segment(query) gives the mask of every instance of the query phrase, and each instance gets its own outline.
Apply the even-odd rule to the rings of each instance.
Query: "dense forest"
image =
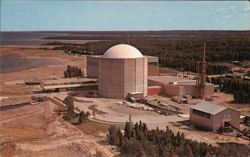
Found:
[[[235,78],[221,77],[213,78],[212,76],[211,81],[211,83],[218,85],[222,91],[231,93],[235,96],[234,97],[235,102],[240,103],[250,103],[250,81],[248,80],[244,80]]]
[[[54,49],[70,50],[74,53],[84,54],[84,52],[93,52],[97,55],[103,54],[110,46],[120,43],[128,43],[136,47],[145,55],[159,56],[160,65],[180,69],[191,71],[195,72],[195,62],[202,59],[203,49],[203,43],[206,42],[207,47],[206,59],[208,63],[207,70],[207,74],[219,74],[228,73],[230,70],[224,63],[235,61],[246,61],[250,60],[250,33],[248,32],[212,32],[207,31],[201,32],[173,32],[166,32],[161,32],[138,32],[115,32],[117,33],[108,32],[111,34],[100,33],[99,35],[95,34],[91,35],[92,34],[77,36],[78,35],[71,36],[55,37],[51,37],[47,39],[65,39],[72,40],[70,39],[87,40],[102,40],[79,45],[60,45]]]
[[[124,130],[124,135],[121,130],[115,126],[111,126],[108,131],[107,138],[109,144],[118,146],[121,152],[121,156],[128,157],[216,157],[244,157],[249,155],[250,151],[247,145],[243,145],[234,143],[229,143],[219,144],[219,147],[216,147],[203,142],[199,142],[185,138],[184,134],[179,132],[176,134],[171,130],[167,126],[165,130],[155,129],[149,130],[145,123],[140,122],[133,124],[130,122],[126,122],[125,128]]]

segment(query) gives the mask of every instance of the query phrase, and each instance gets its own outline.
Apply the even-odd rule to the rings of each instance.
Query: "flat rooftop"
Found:
[[[158,63],[159,62],[159,58],[155,56],[144,56],[147,57],[149,63],[150,62],[157,62]]]
[[[153,81],[158,82],[165,84],[168,84],[172,82],[177,82],[177,85],[194,85],[196,84],[196,80],[192,80],[185,78],[174,76],[149,76],[148,79],[149,81]]]
[[[87,82],[91,81],[96,82],[97,80],[98,79],[90,78],[62,78],[60,79],[46,80],[41,81],[46,84],[49,83],[49,84],[52,83],[59,83],[74,82]]]
[[[102,56],[103,55],[87,55],[87,57],[93,57],[98,58]]]
[[[214,115],[226,109],[225,107],[213,104],[209,102],[201,102],[196,105],[192,106],[191,105],[191,109],[193,109],[207,113],[212,114],[210,115]]]

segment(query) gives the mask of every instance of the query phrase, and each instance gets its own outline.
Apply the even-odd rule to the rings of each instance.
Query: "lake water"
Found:
[[[0,41],[1,45],[39,45],[47,43],[49,41],[43,40],[42,40],[43,38],[55,36],[66,35],[66,33],[47,32],[46,32],[0,32],[1,34],[1,39]]]
[[[0,73],[12,72],[17,71],[28,69],[37,68],[44,66],[52,65],[56,65],[60,64],[60,61],[58,60],[42,58],[23,58],[22,56],[15,54],[9,54],[5,55],[1,55],[0,62]]]
[[[0,73],[4,73],[9,72],[18,71],[26,69],[38,68],[44,66],[61,64],[60,60],[41,58],[25,58],[19,55],[18,55],[18,51],[17,54],[5,54],[0,56]],[[70,34],[66,32],[0,32],[0,42],[1,46],[16,45],[39,45],[54,41],[55,40],[44,40],[44,38],[49,37],[66,35]],[[68,41],[71,42],[80,42],[78,41]],[[85,41],[80,41],[83,42]]]
[[[46,39],[44,38],[50,37],[54,37],[71,35],[75,35],[77,33],[73,32],[0,32],[0,44],[4,46],[13,45],[40,45],[45,44],[51,42],[58,42],[74,44],[84,44],[88,42],[93,42],[98,40],[72,40],[54,39]]]

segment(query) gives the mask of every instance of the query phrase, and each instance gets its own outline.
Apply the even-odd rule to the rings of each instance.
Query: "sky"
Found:
[[[130,30],[250,30],[250,1],[165,1],[105,1],[57,0],[1,0],[1,23],[0,27],[1,31],[18,31],[67,30],[72,31],[76,30],[89,31]]]

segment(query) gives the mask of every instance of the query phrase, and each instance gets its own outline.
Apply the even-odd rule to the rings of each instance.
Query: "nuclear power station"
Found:
[[[161,76],[158,71],[158,57],[150,56],[143,56],[141,52],[136,48],[130,45],[126,44],[118,44],[108,49],[103,55],[99,56],[87,56],[87,74],[89,78],[98,78],[98,95],[102,97],[120,99],[124,99],[128,97],[128,95],[138,95],[143,98],[149,95],[155,95],[160,94],[168,96],[181,96],[189,95],[193,97],[205,97],[212,96],[214,92],[214,85],[209,83],[205,83],[203,75],[198,74],[197,80],[193,79],[182,78],[175,76]],[[203,67],[202,74],[204,74],[204,66]],[[203,63],[205,66],[205,57]],[[196,93],[199,93],[203,92],[201,95]]]
[[[123,99],[127,97],[129,93],[138,93],[143,95],[144,97],[147,96],[147,57],[144,57],[139,50],[132,46],[124,44],[120,44],[114,46],[110,48],[105,52],[103,56],[98,57],[98,95],[104,97],[120,99]]]

